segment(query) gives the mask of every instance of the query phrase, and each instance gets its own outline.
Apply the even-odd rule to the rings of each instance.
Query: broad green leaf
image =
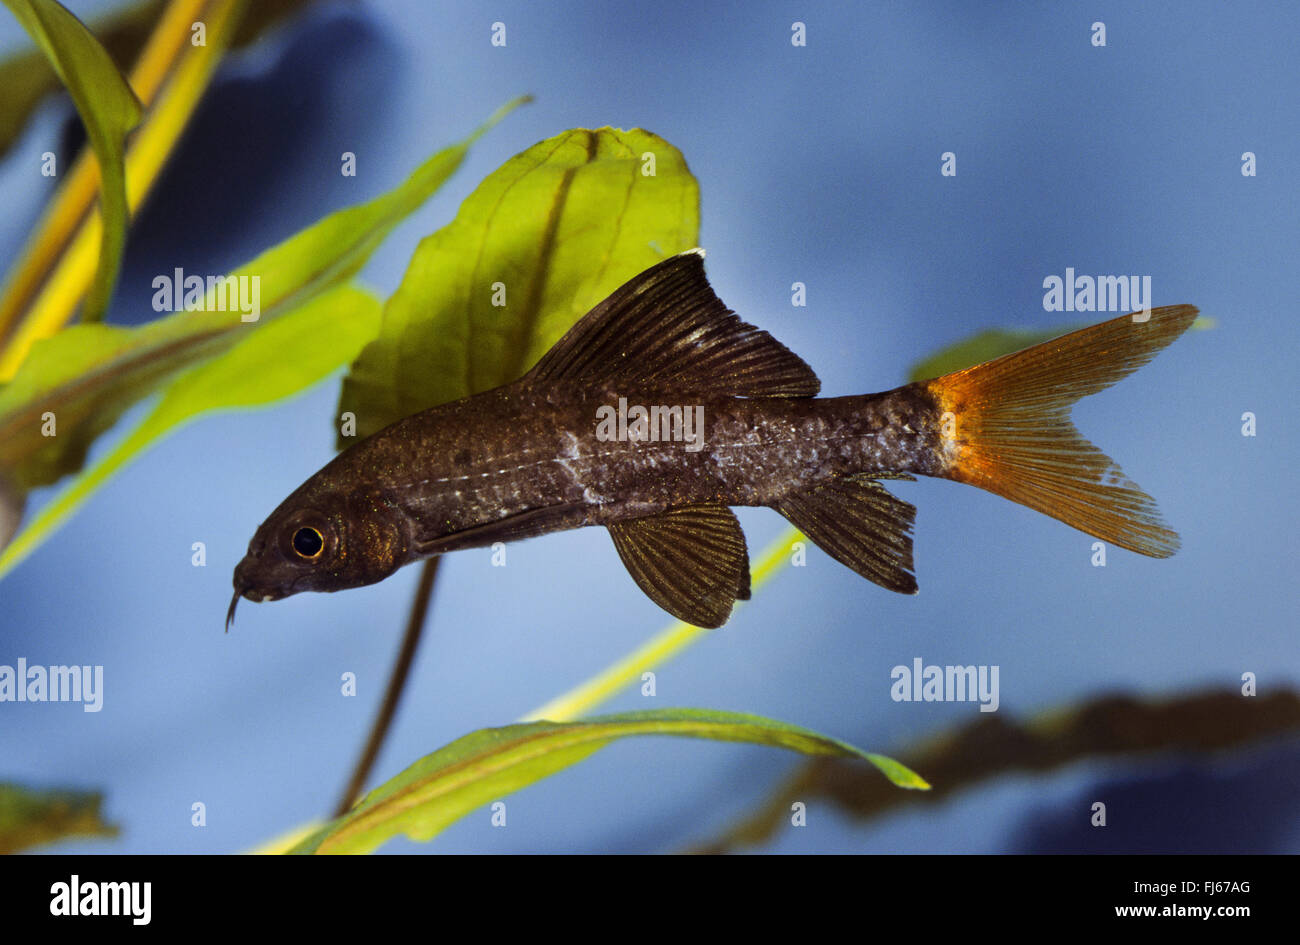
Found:
[[[40,47],[70,93],[84,126],[100,170],[100,206],[103,223],[97,271],[83,309],[83,319],[96,322],[108,307],[124,248],[129,215],[126,190],[124,151],[126,135],[140,122],[142,107],[124,77],[91,32],[55,0],[3,0]]]
[[[426,841],[472,810],[574,765],[617,739],[638,735],[669,735],[782,747],[805,754],[859,758],[872,763],[899,788],[928,789],[929,785],[915,773],[892,760],[807,729],[757,716],[722,711],[679,708],[633,712],[562,723],[539,721],[477,731],[424,758],[365,796],[352,810],[299,845],[293,853],[368,853],[401,832],[418,841]]]
[[[651,132],[573,129],[527,149],[493,173],[464,201],[454,222],[420,242],[399,289],[386,304],[381,335],[365,349],[345,380],[340,409],[356,414],[359,435],[367,435],[411,413],[513,381],[530,366],[579,318],[624,281],[662,259],[698,244],[699,190],[679,150]]]
[[[0,856],[74,836],[115,837],[118,828],[103,821],[101,811],[103,796],[97,792],[37,790],[10,783],[0,783]]]
[[[329,291],[244,337],[224,353],[177,377],[165,390],[160,401],[142,423],[93,466],[82,471],[54,500],[42,507],[33,520],[0,555],[0,576],[8,572],[119,470],[159,439],[201,414],[215,410],[267,404],[302,391],[352,360],[378,329],[382,307],[378,299],[366,291],[346,285]]]
[[[433,156],[396,189],[368,203],[333,213],[230,274],[259,280],[261,313],[258,322],[244,322],[239,311],[213,311],[215,295],[207,297],[202,310],[178,312],[133,329],[102,325],[75,325],[36,344],[11,382],[0,390],[0,470],[21,490],[49,484],[80,467],[88,445],[130,407],[183,370],[226,350],[259,324],[267,323],[353,276],[392,229],[433,194],[460,164],[472,143],[518,103],[505,107],[467,139]],[[56,419],[56,436],[47,435],[49,417]]]

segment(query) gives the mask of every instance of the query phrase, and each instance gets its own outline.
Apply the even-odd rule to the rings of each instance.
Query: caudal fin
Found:
[[[1153,557],[1169,557],[1179,548],[1179,536],[1162,522],[1154,500],[1124,476],[1118,465],[1080,435],[1068,417],[1073,402],[1104,389],[1138,369],[1191,325],[1197,314],[1196,307],[1181,305],[1154,309],[1145,321],[1128,314],[1069,334],[1056,339],[925,383],[944,413],[940,431],[947,478],[971,484],[1048,515],[1107,542]]]

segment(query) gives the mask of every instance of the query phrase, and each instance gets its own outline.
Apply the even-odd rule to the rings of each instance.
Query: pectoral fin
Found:
[[[644,592],[659,606],[681,620],[701,628],[716,628],[726,622],[736,599],[747,600],[750,596],[750,575],[745,538],[735,515],[722,505],[698,505],[607,526],[625,567]]]
[[[774,507],[821,549],[862,576],[890,590],[912,594],[918,589],[913,570],[911,529],[915,519],[915,507],[895,497],[874,480],[857,476],[832,479],[813,488],[792,494],[780,500]]]

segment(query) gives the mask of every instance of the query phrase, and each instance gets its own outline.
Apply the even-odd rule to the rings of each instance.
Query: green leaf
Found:
[[[165,390],[161,399],[145,420],[98,462],[78,475],[54,500],[44,506],[0,556],[0,577],[14,567],[112,476],[152,444],[200,414],[217,410],[266,404],[303,391],[352,360],[378,329],[382,305],[374,295],[351,286],[341,286],[314,298],[306,304],[247,335],[226,352],[177,377]]]
[[[331,214],[231,274],[259,278],[261,312],[259,322],[244,322],[239,311],[217,311],[210,296],[201,311],[179,312],[133,329],[106,325],[76,325],[36,344],[11,382],[0,391],[0,469],[20,491],[48,484],[81,467],[88,445],[134,404],[185,369],[222,353],[259,325],[265,325],[353,276],[388,233],[403,219],[427,200],[458,167],[472,143],[523,99],[507,105],[466,140],[433,156],[398,188],[370,202]],[[45,435],[49,414],[56,419],[56,436]]]
[[[340,409],[355,413],[359,435],[367,435],[411,413],[513,381],[537,360],[582,315],[629,278],[666,257],[698,245],[699,189],[679,150],[651,132],[573,129],[527,149],[493,173],[464,201],[454,222],[420,242],[400,287],[385,306],[382,334],[364,350],[344,382]]]
[[[142,106],[105,49],[79,20],[54,0],[3,0],[45,54],[69,92],[81,118],[100,169],[101,240],[98,268],[83,309],[83,320],[95,321],[102,317],[110,301],[125,243],[129,214],[126,191],[124,151],[126,135],[141,121]]]
[[[103,796],[97,792],[35,790],[11,783],[0,783],[0,856],[75,836],[114,837],[118,828],[103,821],[101,811]]]
[[[899,788],[928,789],[929,785],[915,773],[889,758],[863,751],[838,740],[790,724],[750,715],[722,711],[678,708],[632,712],[563,723],[540,721],[482,730],[467,735],[419,761],[394,778],[367,794],[350,812],[318,831],[293,850],[298,853],[367,853],[401,832],[418,841],[428,841],[450,824],[471,811],[577,763],[617,739],[637,735],[669,735],[782,747],[808,755],[852,757],[871,762]]]

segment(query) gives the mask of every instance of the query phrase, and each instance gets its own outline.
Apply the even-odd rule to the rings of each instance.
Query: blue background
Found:
[[[1111,548],[1105,569],[1090,566],[1092,538],[978,490],[931,480],[896,487],[917,509],[918,598],[889,595],[813,549],[805,568],[787,568],[727,625],[658,671],[658,698],[623,693],[608,710],[689,705],[770,714],[888,753],[979,715],[973,704],[891,702],[890,667],[912,661],[1000,665],[1002,712],[1020,717],[1115,690],[1157,698],[1204,686],[1233,688],[1251,670],[1267,692],[1300,678],[1294,569],[1295,401],[1299,6],[1282,4],[699,4],[374,3],[325,4],[229,60],[134,231],[112,319],[127,324],[151,317],[149,280],[160,271],[224,272],[327,213],[387,191],[430,152],[465,135],[503,101],[529,91],[538,98],[485,138],[445,189],[390,237],[362,275],[384,295],[396,288],[417,239],[445,224],[479,180],[513,154],[570,126],[648,127],[681,148],[699,180],[710,278],[729,305],[804,356],[830,396],[893,388],[913,362],[984,327],[1048,328],[1077,317],[1042,311],[1043,277],[1065,272],[1151,275],[1157,304],[1193,302],[1219,327],[1187,335],[1138,375],[1077,407],[1075,422],[1155,498],[1184,541],[1178,556],[1160,562]],[[416,568],[370,588],[242,608],[233,633],[221,633],[232,569],[264,515],[331,456],[337,379],[274,409],[206,418],[166,440],[116,479],[3,583],[0,662],[104,664],[107,696],[99,715],[72,705],[0,705],[0,779],[105,790],[119,839],[62,843],[64,851],[240,851],[328,811],[371,724],[415,586]],[[815,801],[805,829],[784,829],[768,849],[780,851],[1300,850],[1300,755],[1293,740],[1215,759],[1079,763],[1049,775],[1016,775],[861,826]],[[592,528],[510,546],[507,568],[491,568],[488,551],[453,555],[443,565],[431,621],[376,779],[475,728],[507,723],[624,655],[668,622],[625,574],[606,534]],[[652,738],[625,742],[509,799],[509,827],[494,830],[484,809],[453,826],[430,849],[445,851],[669,851],[708,837],[766,797],[802,760],[776,750]],[[58,144],[71,106],[51,98],[0,169],[0,253],[12,259],[53,185],[38,174],[40,153]],[[784,528],[773,511],[740,511],[754,552]],[[1085,826],[1092,800],[1108,801],[1112,826],[1102,834]],[[0,50],[18,49],[24,38],[9,16],[0,17]],[[339,153],[358,154],[358,177],[339,176]],[[488,44],[492,21],[507,23],[507,48]],[[340,697],[341,673],[357,673],[359,696]],[[208,567],[192,568],[190,544],[207,542]],[[807,23],[808,47],[790,45],[792,21]],[[939,175],[942,152],[956,152],[958,177]],[[192,802],[207,804],[208,827],[190,827]],[[793,281],[807,283],[808,307],[790,306]],[[1258,437],[1240,435],[1242,412],[1258,414]],[[1244,150],[1258,155],[1258,178],[1239,173]],[[1106,22],[1108,46],[1090,45],[1092,21]],[[70,3],[90,15],[110,4]],[[426,850],[401,839],[386,850]]]

